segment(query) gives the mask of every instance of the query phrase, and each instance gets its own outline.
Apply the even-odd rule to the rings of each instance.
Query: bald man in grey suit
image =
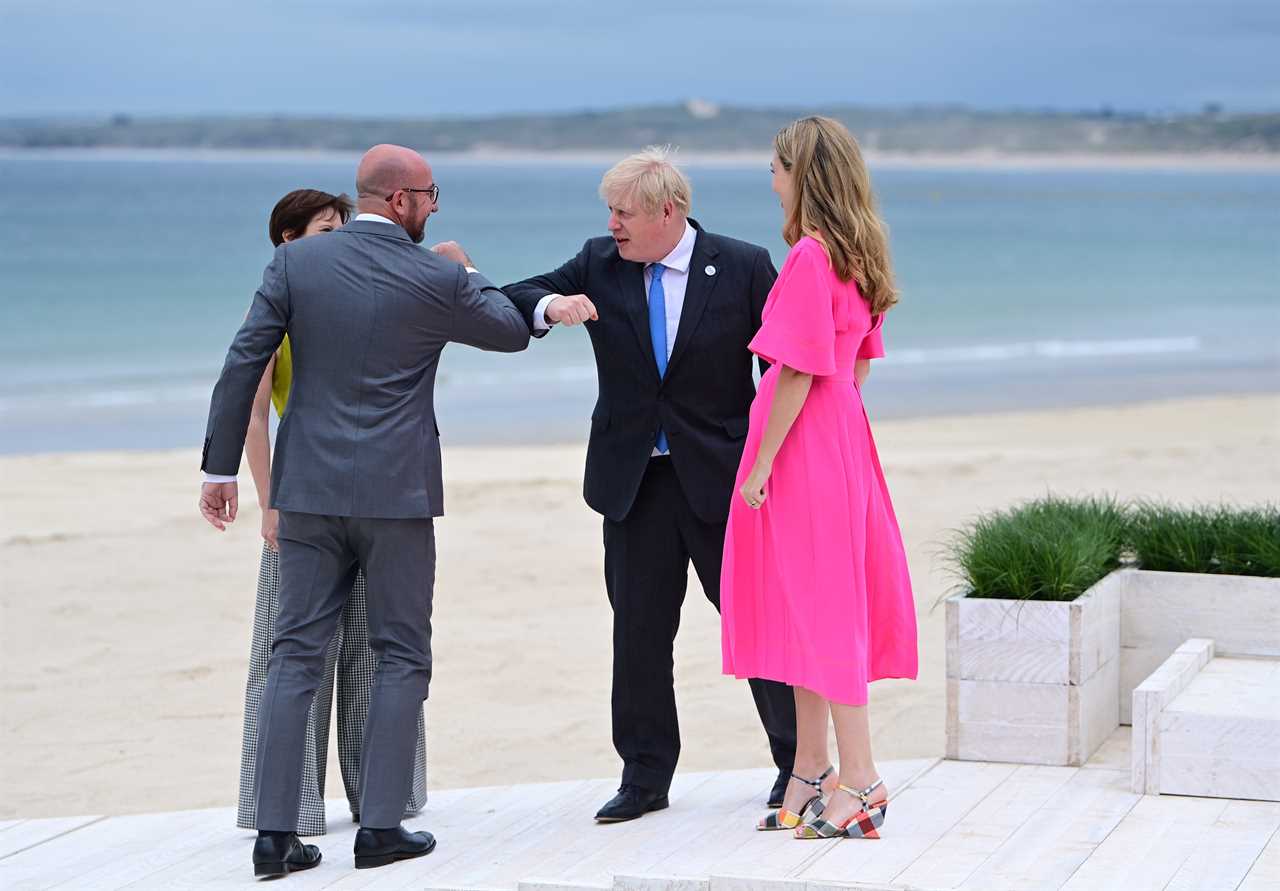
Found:
[[[202,514],[219,530],[236,517],[238,470],[254,395],[265,366],[285,335],[290,337],[294,366],[291,396],[277,436],[270,505],[280,511],[280,611],[258,723],[256,876],[276,876],[317,865],[321,853],[295,836],[307,716],[323,663],[358,567],[366,576],[371,645],[379,660],[366,727],[361,773],[360,829],[354,842],[357,869],[429,854],[436,842],[428,832],[407,832],[399,823],[410,788],[417,713],[428,692],[431,673],[431,616],[435,561],[433,518],[444,514],[440,448],[433,406],[433,389],[441,351],[449,341],[506,353],[525,349],[531,334],[522,314],[450,243],[430,252],[418,248],[439,195],[430,167],[419,154],[398,146],[376,146],[364,156],[357,172],[358,216],[336,232],[285,243],[279,247],[230,350],[212,398],[203,456]]]

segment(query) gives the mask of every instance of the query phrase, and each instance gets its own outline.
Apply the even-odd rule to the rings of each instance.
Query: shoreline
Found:
[[[1033,402],[1008,393],[1003,401],[984,397],[959,406],[944,394],[929,402],[923,393],[916,393],[906,409],[892,397],[899,394],[874,391],[864,398],[873,423],[943,423],[1029,414],[1151,407],[1197,399],[1225,399],[1254,398],[1280,400],[1280,388],[1262,376],[1273,367],[1268,365],[1266,371],[1252,369],[1238,373],[1231,382],[1214,379],[1208,387],[1200,386],[1205,380],[1173,378],[1154,389],[1136,389],[1129,393],[1115,391],[1105,380],[1099,385],[1070,390]],[[461,414],[457,395],[437,391],[437,409],[444,435],[442,442],[444,449],[585,448],[591,402],[585,399],[578,411],[560,415],[539,414],[537,426],[511,426],[509,416],[501,422],[472,420]],[[145,442],[127,446],[112,445],[119,436],[107,433],[106,438],[70,448],[42,448],[9,450],[0,444],[0,461],[11,459],[107,454],[126,455],[161,454],[188,450],[186,442]],[[100,438],[107,431],[128,424],[128,416],[120,416],[92,427]],[[10,438],[23,436],[24,426],[10,426]],[[202,400],[195,415],[203,418],[205,405]],[[913,385],[930,389],[929,383]],[[497,412],[500,406],[487,407]]]
[[[1078,171],[1134,171],[1280,173],[1280,154],[1208,153],[1084,153],[1080,152],[1012,153],[986,150],[956,153],[925,152],[921,153],[864,151],[869,166],[891,170],[1032,171],[1053,170]],[[0,147],[0,161],[35,161],[44,160],[146,162],[167,161],[296,163],[300,160],[354,163],[360,156],[360,152],[309,149],[171,148],[75,147],[28,148]],[[611,149],[537,151],[484,148],[459,152],[443,151],[430,153],[433,161],[476,166],[609,166],[635,147]],[[768,152],[688,150],[678,152],[676,159],[686,167],[755,167],[770,162]]]

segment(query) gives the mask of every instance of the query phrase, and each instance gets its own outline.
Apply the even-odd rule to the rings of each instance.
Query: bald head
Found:
[[[358,209],[361,213],[373,213],[388,218],[402,226],[414,241],[420,243],[424,237],[426,218],[437,209],[433,192],[434,181],[430,166],[420,154],[406,147],[382,143],[369,149],[362,158],[357,169],[356,182]]]
[[[371,197],[383,198],[398,189],[409,187],[425,187],[430,184],[431,171],[429,166],[420,154],[406,147],[387,144],[380,144],[369,149],[362,158],[357,170],[356,181],[357,194],[360,198]]]

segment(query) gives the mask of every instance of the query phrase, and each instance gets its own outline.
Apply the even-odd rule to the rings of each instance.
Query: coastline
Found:
[[[957,153],[915,153],[866,151],[867,164],[880,169],[925,170],[1040,171],[1050,170],[1280,173],[1280,154],[1221,153],[1015,153],[992,151]],[[0,161],[37,161],[41,160],[143,162],[150,161],[295,163],[300,160],[356,163],[360,152],[302,149],[136,148],[25,148],[0,147]],[[432,161],[462,165],[491,166],[607,166],[637,147],[621,147],[614,149],[536,151],[487,148],[457,152],[431,152]],[[770,161],[769,152],[710,151],[680,150],[676,158],[687,167],[755,168]]]
[[[197,451],[183,449],[0,457],[0,549],[8,581],[0,600],[0,733],[6,757],[0,760],[0,819],[92,813],[121,813],[226,805],[235,802],[244,684],[259,548],[257,507],[247,485],[239,521],[223,536],[207,528],[194,511]],[[616,775],[617,761],[609,740],[609,614],[601,579],[600,519],[580,499],[584,440],[560,445],[446,447],[446,515],[437,526],[440,558],[435,615],[436,676],[427,710],[430,789],[484,785],[507,764],[521,764],[523,782]],[[1045,493],[1102,494],[1193,502],[1253,503],[1280,498],[1280,396],[1273,394],[1177,399],[1115,406],[874,421],[875,436],[907,547],[920,625],[921,679],[878,682],[872,692],[873,741],[879,758],[925,757],[942,753],[945,710],[944,614],[932,606],[953,584],[941,555],[949,533],[976,513]],[[719,626],[692,573],[675,661],[686,771],[768,766],[768,753],[745,686],[720,675]],[[339,775],[331,749],[329,797],[341,796]]]

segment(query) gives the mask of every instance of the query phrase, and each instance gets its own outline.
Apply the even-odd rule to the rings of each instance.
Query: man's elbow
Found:
[[[518,326],[513,326],[504,336],[499,346],[500,351],[510,353],[522,352],[528,347],[531,335],[527,325],[521,320]]]

